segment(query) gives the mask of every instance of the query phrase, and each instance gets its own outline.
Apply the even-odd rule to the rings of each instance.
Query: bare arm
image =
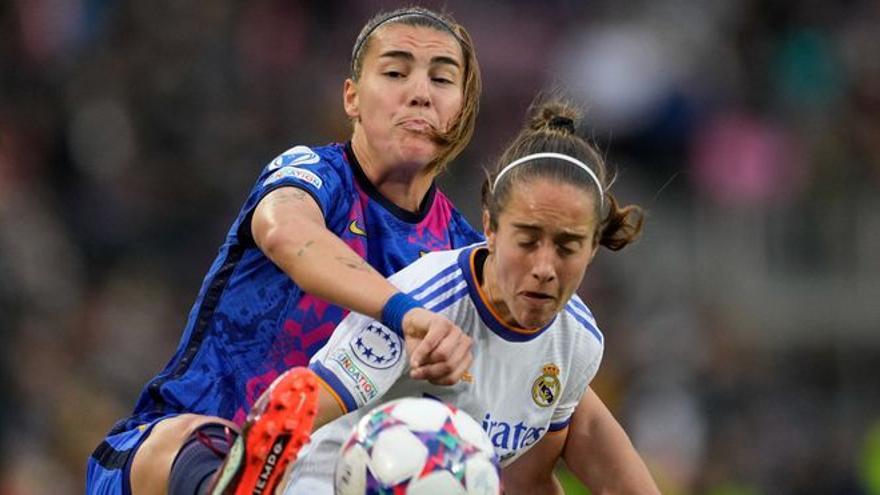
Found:
[[[660,495],[659,490],[646,466],[623,429],[593,390],[588,388],[574,412],[562,455],[572,473],[596,495]]]
[[[318,387],[318,408],[313,427],[313,431],[338,418],[345,414],[344,405],[336,398],[335,394],[325,383],[321,382],[321,386]]]
[[[559,431],[547,433],[541,440],[510,465],[503,469],[502,476],[505,495],[523,494],[528,495],[540,494],[557,495],[564,495],[564,491],[553,473],[557,462],[561,455],[565,444],[567,428]]]
[[[384,305],[398,290],[339,238],[325,227],[322,211],[312,197],[304,191],[294,187],[281,187],[267,194],[255,209],[251,224],[252,235],[257,246],[305,291],[333,303],[379,320]],[[411,360],[413,377],[444,385],[455,384],[467,369],[472,359],[470,352],[471,339],[445,318],[425,310],[411,310],[404,316],[403,325]]]
[[[383,305],[397,290],[381,275],[342,241],[325,227],[322,212],[312,197],[304,191],[293,187],[282,187],[267,194],[254,211],[251,226],[252,234],[256,244],[271,260],[294,280],[305,292],[379,320]]]

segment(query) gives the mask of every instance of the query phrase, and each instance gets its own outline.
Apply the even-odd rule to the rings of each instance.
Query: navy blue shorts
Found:
[[[132,462],[136,452],[158,422],[178,415],[173,414],[119,432],[115,427],[95,450],[89,458],[87,466],[86,485],[86,495],[132,495],[130,478]]]

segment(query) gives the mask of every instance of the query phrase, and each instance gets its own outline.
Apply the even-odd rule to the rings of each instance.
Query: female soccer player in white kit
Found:
[[[483,224],[487,242],[455,250],[427,254],[391,278],[392,283],[426,308],[449,318],[473,338],[474,361],[464,380],[448,388],[409,378],[404,337],[371,318],[353,312],[338,326],[327,345],[313,357],[309,366],[321,383],[316,426],[320,426],[294,466],[286,494],[333,494],[333,470],[340,446],[370,404],[405,396],[432,396],[461,408],[482,424],[501,459],[504,478],[520,477],[507,486],[530,487],[541,493],[562,493],[550,473],[564,446],[569,420],[600,365],[604,341],[590,310],[575,293],[600,245],[616,251],[633,241],[640,232],[643,218],[639,206],[620,207],[609,191],[604,163],[598,153],[575,133],[575,110],[559,102],[544,104],[504,154],[483,193]]]

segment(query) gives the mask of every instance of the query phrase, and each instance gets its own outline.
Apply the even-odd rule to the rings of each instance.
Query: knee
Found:
[[[151,432],[138,449],[132,462],[131,475],[132,490],[137,494],[165,493],[167,487],[170,470],[174,459],[188,437],[204,423],[218,423],[233,427],[237,432],[237,427],[230,421],[217,417],[192,414],[182,414],[159,422],[153,428]]]
[[[219,417],[211,416],[206,416],[194,414],[184,414],[173,419],[178,419],[179,423],[175,428],[179,438],[179,444],[181,444],[198,429],[203,425],[210,423],[220,424],[232,428],[232,430],[237,432],[239,428],[233,422]]]

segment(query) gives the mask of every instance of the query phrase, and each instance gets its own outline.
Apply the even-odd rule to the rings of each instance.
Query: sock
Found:
[[[224,425],[217,423],[207,423],[197,428],[187,439],[179,451],[172,465],[169,477],[168,495],[201,495],[208,490],[212,476],[221,466],[233,442],[237,436],[236,432]]]

